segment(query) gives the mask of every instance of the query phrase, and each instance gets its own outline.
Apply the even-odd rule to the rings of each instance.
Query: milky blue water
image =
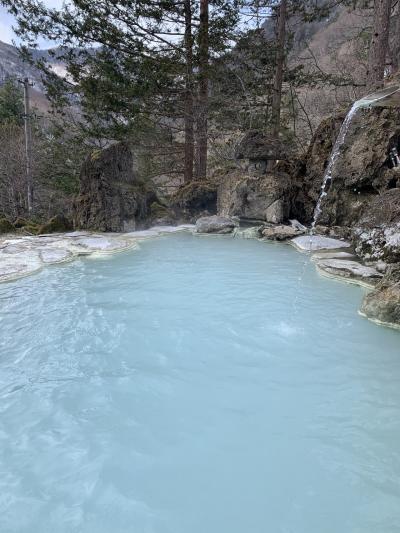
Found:
[[[201,238],[178,234],[145,242],[139,251],[49,268],[36,275],[0,287],[0,532],[10,533],[398,533],[400,525],[400,333],[376,326],[356,315],[363,289],[319,277],[303,256],[290,247],[222,237]]]

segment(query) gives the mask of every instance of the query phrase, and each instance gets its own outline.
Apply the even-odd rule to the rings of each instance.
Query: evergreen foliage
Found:
[[[12,78],[8,78],[0,88],[0,124],[9,123],[19,125],[23,124],[24,109],[23,100],[23,92],[17,81]]]

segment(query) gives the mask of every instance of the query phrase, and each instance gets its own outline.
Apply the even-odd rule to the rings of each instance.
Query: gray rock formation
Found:
[[[271,137],[266,136],[264,133],[258,130],[250,130],[243,138],[236,150],[236,158],[239,159],[262,160],[266,161],[269,160],[276,160],[287,159],[288,151],[284,143]]]
[[[337,137],[345,115],[343,114],[330,117],[321,122],[314,135],[311,141],[306,154],[301,160],[297,161],[293,174],[293,179],[295,192],[292,204],[292,215],[303,222],[307,223],[311,222],[314,210],[321,188],[323,177]]]
[[[332,258],[330,259],[326,259],[316,260],[317,268],[319,272],[330,277],[340,278],[348,282],[354,283],[369,287],[374,287],[380,280],[382,276],[375,268],[361,264],[357,261],[337,258]]]
[[[369,213],[371,204],[377,210],[380,202],[379,196],[397,187],[400,179],[400,168],[391,168],[389,153],[392,147],[399,147],[400,139],[399,109],[374,108],[370,110],[360,108],[351,121],[343,146],[333,168],[331,186],[322,205],[322,213],[318,223],[328,226],[353,226]],[[303,221],[310,221],[315,203],[319,193],[323,174],[328,162],[333,145],[344,117],[338,116],[325,120],[318,128],[305,158],[299,165],[295,179],[298,189],[293,205],[293,214]]]
[[[32,274],[49,265],[63,263],[73,260],[82,256],[103,256],[129,250],[138,249],[141,241],[164,235],[180,232],[192,231],[195,226],[187,225],[182,225],[171,227],[155,227],[145,230],[120,234],[98,234],[85,231],[78,231],[43,236],[4,236],[0,236],[0,283],[9,281]]]
[[[279,241],[283,241],[294,238],[305,232],[292,226],[286,225],[279,225],[272,225],[264,226],[260,228],[259,232],[262,238],[269,240]]]
[[[375,290],[366,295],[363,302],[360,310],[360,314],[378,323],[394,327],[400,327],[400,265],[393,265],[388,271],[381,282],[378,285]]]
[[[328,259],[337,259],[356,260],[358,257],[354,254],[350,252],[342,251],[331,251],[333,252],[321,251],[323,252],[313,253],[311,259],[313,262],[317,262]]]
[[[309,252],[325,250],[339,250],[343,248],[350,248],[350,243],[341,240],[335,239],[330,238],[319,235],[305,235],[303,236],[296,237],[290,241],[292,245],[300,251],[305,252]]]
[[[87,158],[82,167],[80,175],[80,190],[74,206],[74,225],[78,228],[100,231],[128,231],[133,230],[139,225],[144,224],[150,212],[150,207],[157,199],[154,189],[148,184],[141,181],[134,171],[133,156],[129,146],[125,143],[117,143],[99,152],[95,152]]]
[[[199,233],[227,234],[232,233],[237,226],[236,222],[230,218],[215,215],[208,217],[203,217],[197,220],[196,225],[196,232]]]
[[[385,225],[370,228],[366,227],[356,228],[354,231],[354,242],[356,253],[366,261],[376,261],[381,260],[387,263],[393,263],[400,262],[400,223]]]
[[[241,169],[236,169],[219,179],[218,198],[218,213],[224,216],[235,216],[252,221],[263,221],[278,224],[288,219],[291,211],[292,185],[291,167],[286,161],[289,156],[290,150],[282,141],[270,138],[260,131],[249,131],[238,146],[235,155]]]
[[[234,237],[245,239],[260,239],[260,227],[258,226],[253,226],[255,227],[250,227],[244,228],[236,227],[233,233]]]
[[[235,172],[226,177],[221,183],[218,190],[218,213],[224,216],[236,216],[246,219],[256,221],[262,221],[279,224],[288,219],[290,214],[292,184],[290,175],[281,171],[257,176],[245,175]]]
[[[265,173],[268,167],[268,161],[287,160],[289,156],[289,151],[287,146],[282,141],[266,136],[263,132],[256,130],[250,130],[244,137],[237,147],[235,155],[237,160],[243,161],[242,167],[249,173],[257,175]]]
[[[193,221],[202,216],[214,215],[217,211],[217,186],[213,181],[205,180],[195,180],[190,183],[182,185],[174,194],[170,200],[171,207],[176,211],[177,216],[189,221]]]

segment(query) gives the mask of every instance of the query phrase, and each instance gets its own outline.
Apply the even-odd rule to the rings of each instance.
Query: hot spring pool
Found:
[[[396,533],[400,528],[400,333],[376,326],[356,315],[363,289],[319,277],[311,263],[289,246],[219,237],[200,238],[189,235],[175,235],[144,242],[139,251],[117,255],[107,260],[84,260],[68,265],[49,268],[36,275],[0,286],[0,440],[0,532],[10,533]]]

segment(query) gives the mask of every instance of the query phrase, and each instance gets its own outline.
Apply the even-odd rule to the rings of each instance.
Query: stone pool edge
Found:
[[[33,236],[7,235],[0,239],[0,283],[12,282],[24,277],[37,273],[48,266],[70,263],[79,258],[84,257],[95,259],[138,249],[142,241],[174,233],[187,231],[191,232],[194,226],[187,224],[177,226],[156,226],[147,230],[140,230],[135,232],[121,233],[105,233],[82,231]]]
[[[73,262],[76,258],[85,257],[95,259],[141,248],[139,242],[179,232],[187,232],[199,236],[214,236],[211,234],[201,234],[195,231],[195,225],[189,224],[183,224],[176,226],[157,226],[144,230],[120,233],[104,233],[83,231],[35,236],[8,235],[0,239],[0,283],[11,282],[37,273],[49,266]],[[350,244],[343,240],[326,239],[322,236],[316,236],[320,247],[307,249],[298,245],[299,237],[280,243],[253,236],[245,236],[246,239],[255,239],[261,242],[268,243],[292,245],[297,252],[302,253],[315,263],[316,271],[320,276],[342,282],[357,285],[369,292],[375,289],[381,275],[375,270],[375,278],[363,278],[357,277],[357,272],[340,271],[340,263],[345,266],[346,260],[341,255],[345,249],[349,250]],[[400,325],[370,317],[359,310],[359,315],[380,326],[400,330]],[[243,234],[213,234],[218,237],[244,238]],[[327,271],[326,265],[330,261],[336,262],[337,272]],[[354,254],[354,260],[347,262],[356,265],[356,269],[363,266],[358,257]],[[323,240],[327,241],[325,248]],[[43,259],[47,254],[47,260]]]

